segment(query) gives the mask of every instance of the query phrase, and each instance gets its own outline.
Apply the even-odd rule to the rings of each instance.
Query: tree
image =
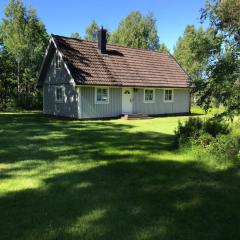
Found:
[[[48,39],[48,36],[45,28],[42,22],[38,18],[34,9],[32,8],[26,9],[23,5],[22,1],[18,0],[10,0],[5,10],[5,15],[1,27],[1,33],[4,46],[8,54],[12,56],[17,65],[17,71],[13,70],[16,77],[17,84],[17,104],[20,106],[25,108],[30,107],[34,104],[38,93],[35,87],[39,68],[43,57]]]
[[[77,32],[73,32],[71,35],[72,38],[81,39],[80,34]]]
[[[211,55],[213,50],[219,47],[220,37],[215,36],[214,31],[211,27],[205,31],[200,26],[197,30],[194,25],[188,25],[185,29],[183,36],[179,38],[177,43],[174,49],[174,55],[177,60],[187,73],[189,74],[193,81],[200,80],[204,78],[206,71],[209,59]]]
[[[0,110],[4,110],[8,108],[11,101],[13,103],[11,100],[15,97],[13,89],[16,88],[16,82],[13,81],[14,77],[15,65],[13,60],[11,56],[7,53],[6,49],[2,46],[0,48]],[[1,45],[1,40],[0,43]]]
[[[86,33],[85,35],[85,39],[88,40],[93,41],[97,41],[97,33],[100,28],[94,19],[92,22],[87,28],[85,32]]]
[[[142,16],[140,12],[136,11],[131,13],[125,18],[121,21],[116,31],[113,32],[110,37],[110,43],[118,44],[130,47],[157,50],[159,49],[159,39],[157,34],[156,21],[151,13],[146,16]]]
[[[168,53],[169,51],[167,47],[164,43],[160,43],[159,50],[159,52],[164,53]]]
[[[197,93],[199,96],[199,103],[207,109],[211,106],[211,99],[216,99],[221,104],[225,106],[227,110],[226,112],[229,117],[240,113],[240,36],[240,0],[213,0],[211,1],[206,1],[205,7],[202,11],[202,20],[208,20],[211,26],[214,30],[214,36],[222,35],[222,38],[219,50],[211,55],[211,61],[206,72],[206,80],[197,82]]]

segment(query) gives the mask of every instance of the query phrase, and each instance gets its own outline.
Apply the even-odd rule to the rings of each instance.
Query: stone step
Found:
[[[126,120],[136,120],[147,119],[151,119],[152,117],[147,116],[149,115],[141,114],[125,114],[121,116],[121,119]]]

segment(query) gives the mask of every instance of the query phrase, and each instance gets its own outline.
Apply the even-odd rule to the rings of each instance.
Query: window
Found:
[[[58,102],[64,102],[64,94],[65,96],[64,90],[65,90],[63,86],[56,86],[55,89],[55,101]]]
[[[56,69],[60,69],[61,67],[61,59],[59,55],[57,54],[56,53],[55,63]]]
[[[155,93],[154,89],[144,89],[144,103],[153,103],[155,100]]]
[[[95,93],[95,102],[96,104],[101,103],[109,103],[109,88],[96,88]]]
[[[164,102],[173,102],[173,90],[171,89],[165,89],[164,92]]]

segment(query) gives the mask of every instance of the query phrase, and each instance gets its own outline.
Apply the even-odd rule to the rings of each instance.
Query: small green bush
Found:
[[[223,135],[229,134],[230,130],[229,124],[223,121],[221,121],[218,119],[212,118],[210,118],[205,121],[204,120],[203,127],[203,132],[205,132],[209,134],[214,137],[218,136],[216,135],[225,134]]]
[[[234,136],[230,134],[226,135],[219,135],[215,138],[213,140],[208,146],[208,150],[212,153],[221,157],[228,157],[235,158],[238,156],[240,149],[240,136]]]
[[[240,162],[240,149],[237,155],[237,158]]]
[[[195,145],[200,146],[205,148],[209,146],[214,139],[214,137],[208,133],[206,133],[202,132],[202,133],[197,139],[193,139],[192,142]]]
[[[232,160],[238,158],[240,159],[240,136],[234,127],[232,130],[227,122],[221,121],[215,118],[209,118],[205,120],[198,118],[191,118],[183,124],[180,122],[176,131],[175,132],[177,140],[179,144],[189,145],[197,147],[204,148],[208,152],[215,155],[219,158],[224,158]]]
[[[199,118],[189,118],[188,122],[187,120],[183,125],[183,123],[179,121],[177,130],[175,130],[175,134],[178,142],[181,143],[186,143],[190,141],[190,139],[195,139],[200,135],[200,131],[202,128],[203,123],[201,119]]]
[[[217,135],[224,134],[224,135],[229,133],[230,131],[229,125],[225,122],[214,118],[209,118],[205,120],[200,118],[189,118],[189,120],[184,123],[184,124],[180,122],[179,121],[177,130],[175,132],[176,137],[179,143],[185,143],[196,140],[200,137],[203,138],[209,138],[209,136],[202,136],[206,134],[205,133],[213,137],[216,137]]]

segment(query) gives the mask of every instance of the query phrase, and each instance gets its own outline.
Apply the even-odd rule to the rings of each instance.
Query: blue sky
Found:
[[[139,10],[142,14],[146,14],[149,12],[153,12],[157,21],[157,25],[160,41],[165,43],[171,49],[173,48],[178,38],[183,32],[186,25],[191,24],[200,25],[200,10],[204,5],[204,0],[114,0],[36,0],[22,0],[28,6],[30,5],[36,9],[38,15],[45,25],[48,32],[61,35],[70,36],[72,32],[79,32],[81,36],[83,36],[86,28],[94,18],[100,26],[102,25],[112,31],[116,29],[121,19],[127,15],[132,11]],[[0,18],[2,19],[5,6],[6,6],[9,0],[0,0]]]

